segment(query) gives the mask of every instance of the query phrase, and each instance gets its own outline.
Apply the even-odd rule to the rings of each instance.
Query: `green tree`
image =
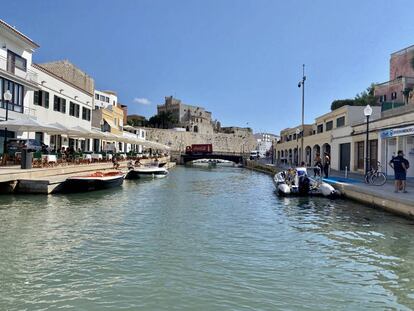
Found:
[[[331,109],[332,111],[346,105],[353,106],[365,106],[369,104],[369,105],[374,106],[378,106],[377,99],[375,95],[374,96],[375,85],[373,82],[366,90],[356,95],[354,99],[350,99],[334,100],[331,105]]]
[[[158,114],[151,117],[148,122],[148,126],[155,128],[159,128],[166,129],[171,128],[177,125],[178,121],[176,117],[170,112],[162,112]]]

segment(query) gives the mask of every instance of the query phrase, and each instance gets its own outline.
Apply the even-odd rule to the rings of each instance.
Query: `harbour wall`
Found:
[[[171,151],[176,152],[185,152],[186,146],[190,146],[193,144],[213,144],[213,152],[244,153],[248,153],[252,150],[256,149],[256,140],[251,132],[237,132],[229,134],[225,133],[220,133],[204,134],[192,132],[184,132],[168,129],[163,129],[145,128],[148,140],[155,141],[171,147]]]

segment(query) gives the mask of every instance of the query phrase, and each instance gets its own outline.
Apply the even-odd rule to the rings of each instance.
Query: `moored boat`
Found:
[[[136,167],[130,168],[125,178],[128,179],[149,178],[162,178],[166,177],[169,173],[167,169],[163,167],[153,166],[138,166],[140,167]]]
[[[79,176],[74,176],[68,177],[64,183],[63,183],[61,192],[84,192],[89,191],[106,189],[122,185],[124,178],[125,174],[117,170],[112,172],[95,172],[91,174]]]
[[[340,193],[328,183],[324,182],[321,178],[317,179],[312,178],[307,175],[306,168],[294,168],[284,171],[278,173],[274,176],[273,180],[275,184],[278,195],[283,196],[312,196],[317,195],[332,198],[338,197]]]

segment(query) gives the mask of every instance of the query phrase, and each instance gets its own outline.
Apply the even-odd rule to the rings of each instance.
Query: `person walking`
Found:
[[[394,169],[395,177],[395,188],[394,192],[397,193],[401,190],[403,193],[407,193],[406,188],[406,174],[407,170],[409,167],[409,162],[408,160],[404,158],[403,150],[399,150],[396,157],[393,157],[389,163],[390,166]]]
[[[321,176],[322,164],[322,160],[319,153],[317,153],[314,160],[314,178],[316,178],[316,176]]]
[[[329,177],[329,173],[330,159],[329,155],[326,151],[324,154],[324,157],[323,169],[324,173],[324,178],[328,178]]]

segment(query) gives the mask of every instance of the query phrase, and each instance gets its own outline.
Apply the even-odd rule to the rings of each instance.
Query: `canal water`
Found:
[[[33,196],[0,196],[0,310],[292,310],[411,310],[414,306],[414,227],[412,222],[354,203],[341,200],[333,201],[315,198],[278,198],[274,193],[274,187],[269,176],[242,169],[230,168],[205,170],[193,168],[176,167],[166,179],[150,181],[125,181],[123,188],[75,195]]]

